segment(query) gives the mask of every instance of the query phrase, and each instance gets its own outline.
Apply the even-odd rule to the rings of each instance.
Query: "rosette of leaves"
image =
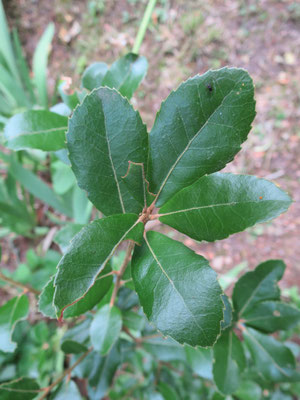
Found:
[[[212,241],[225,238],[257,223],[267,221],[287,210],[291,202],[290,197],[272,182],[252,176],[216,172],[228,164],[239,151],[249,132],[255,115],[255,106],[253,82],[245,69],[223,68],[187,79],[162,104],[149,135],[139,114],[121,94],[113,89],[101,87],[91,92],[75,110],[69,121],[67,136],[67,146],[72,167],[80,188],[85,190],[89,199],[105,216],[84,227],[74,238],[60,262],[56,276],[48,285],[48,296],[52,298],[57,316],[62,317],[69,307],[87,310],[86,301],[94,305],[90,294],[96,284],[101,286],[103,271],[120,243],[128,239],[136,244],[131,261],[131,275],[139,300],[148,319],[164,335],[192,346],[213,346],[226,322],[226,302],[215,273],[205,258],[197,254],[181,243],[155,231],[148,231],[147,222],[156,219],[199,241]],[[105,335],[111,337],[110,325],[116,327],[119,333],[121,316],[112,299],[109,306],[100,309],[96,319],[105,327]],[[106,337],[101,337],[106,349],[111,346]],[[94,322],[92,338],[98,332]]]

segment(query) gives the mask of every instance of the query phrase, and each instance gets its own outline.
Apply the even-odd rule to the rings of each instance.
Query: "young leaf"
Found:
[[[241,382],[241,374],[246,366],[246,361],[242,345],[240,341],[231,329],[226,329],[222,334],[213,348],[214,357],[213,366],[213,373],[214,381],[219,391],[226,395],[233,393],[237,390]]]
[[[13,298],[0,307],[0,350],[4,352],[13,352],[16,348],[16,344],[12,340],[12,335],[15,328],[17,322],[26,318],[28,314],[29,310],[29,303],[27,295],[21,295]]]
[[[269,260],[258,265],[255,270],[247,273],[242,276],[235,285],[232,298],[235,311],[241,316],[249,309],[250,309],[257,303],[264,300],[280,300],[280,291],[276,283],[282,278],[285,268],[285,263],[281,260]]]
[[[118,90],[124,97],[130,99],[137,88],[143,79],[147,72],[148,64],[146,58],[132,53],[128,53],[123,57],[114,62],[106,74],[103,80],[102,85],[110,88],[114,88]]]
[[[103,79],[108,70],[108,65],[102,62],[95,62],[85,69],[85,70],[82,76],[82,86],[87,89],[91,91],[102,86]]]
[[[7,382],[0,384],[0,396],[1,400],[30,400],[36,398],[36,397],[40,391],[37,383],[35,379],[29,378],[20,378],[13,381]]]
[[[74,326],[67,331],[64,335],[61,340],[61,350],[66,353],[78,354],[84,352],[88,350],[89,330],[91,323],[91,318],[86,318],[84,321]]]
[[[6,141],[6,147],[15,150],[19,150],[31,148],[46,151],[55,151],[65,147],[65,133],[67,129],[68,118],[47,110],[30,110],[23,113],[17,114],[10,118],[4,129],[4,134]]]
[[[126,100],[117,91],[106,88],[101,88],[87,95],[81,105],[76,108],[72,117],[69,122],[69,127],[67,135],[67,144],[69,151],[69,157],[79,186],[88,192],[88,197],[95,206],[106,215],[132,212],[139,213],[143,207],[133,198],[123,181],[122,177],[127,173],[129,161],[146,165],[147,159],[147,143],[148,139],[146,128],[139,115]]]
[[[241,175],[235,175],[227,173],[216,173],[201,178],[194,184],[182,190],[170,199],[160,210],[160,221],[199,241],[203,240],[210,241],[223,239],[234,233],[242,231],[259,222],[264,222],[274,218],[286,211],[291,203],[290,197],[271,182],[251,176]]]
[[[276,301],[264,301],[253,305],[250,309],[249,306],[247,310],[243,315],[246,325],[253,327],[260,330],[268,333],[272,333],[278,330],[287,330],[291,329],[295,326],[300,322],[300,310],[288,304]]]
[[[291,350],[270,336],[260,333],[254,329],[250,328],[244,328],[243,334],[246,344],[250,351],[253,360],[258,371],[266,380],[276,382],[289,382],[298,381],[300,377],[300,374],[295,371],[295,360]]]
[[[142,306],[148,318],[163,334],[171,337],[180,343],[186,343],[192,346],[212,346],[220,332],[220,323],[223,317],[223,303],[221,299],[222,291],[217,281],[215,272],[210,268],[207,260],[196,254],[181,243],[173,240],[159,233],[151,231],[146,236],[143,245],[135,249],[132,261],[132,278]]]
[[[81,299],[94,284],[98,276],[104,268],[119,244],[124,240],[129,239],[140,242],[143,229],[143,224],[137,222],[139,216],[132,214],[120,215],[112,216],[94,221],[81,230],[75,237],[58,265],[58,271],[54,283],[55,287],[54,302],[58,316],[62,316],[62,311],[76,302]]]
[[[209,71],[202,76],[198,75],[181,84],[177,90],[171,93],[162,105],[150,134],[150,161],[148,179],[150,183],[150,191],[158,195],[157,206],[161,206],[179,190],[192,184],[202,176],[222,169],[227,163],[231,161],[241,148],[241,144],[245,141],[255,115],[255,107],[253,81],[245,70],[232,68],[224,68],[214,71]]]
[[[92,344],[95,350],[100,352],[101,355],[105,355],[109,352],[111,348],[118,338],[120,334],[122,326],[122,318],[120,310],[116,307],[108,304],[100,308],[95,315],[92,323],[90,329],[90,335]]]

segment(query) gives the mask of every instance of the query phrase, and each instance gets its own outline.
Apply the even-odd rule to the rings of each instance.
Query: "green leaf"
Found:
[[[66,353],[71,354],[69,353],[78,354],[84,352],[88,350],[89,330],[91,323],[91,318],[86,318],[84,321],[74,326],[65,333],[61,340],[61,350]]]
[[[287,330],[291,329],[297,325],[300,321],[300,310],[293,306],[288,304],[276,301],[264,301],[259,303],[255,304],[250,308],[248,306],[247,312],[244,312],[243,319],[247,325],[268,333],[272,333],[279,330]]]
[[[176,391],[168,384],[164,382],[160,382],[158,386],[159,393],[162,395],[164,400],[178,400],[180,399]]]
[[[68,94],[69,85],[70,85],[68,81],[64,79],[63,78],[58,87],[58,91],[64,103],[72,110],[79,104],[79,99],[76,91],[71,94]]]
[[[159,233],[151,231],[145,236],[145,241],[141,247],[136,247],[132,261],[132,278],[143,309],[148,318],[163,334],[171,337],[181,343],[186,343],[192,346],[213,346],[220,331],[220,323],[223,317],[223,303],[221,299],[222,292],[216,278],[216,274],[210,267],[207,260],[192,251],[181,243],[173,240]]]
[[[126,175],[122,178],[127,188],[136,201],[140,204],[143,209],[147,204],[147,191],[145,178],[144,165],[135,163],[129,162],[129,166]]]
[[[69,381],[64,382],[60,388],[55,392],[53,398],[51,396],[51,400],[81,400],[82,398],[79,390],[75,382],[71,380],[67,380]]]
[[[82,298],[73,304],[68,307],[64,312],[64,318],[76,317],[90,310],[97,304],[101,301],[108,292],[112,284],[113,280],[112,275],[108,275],[111,270],[109,261],[106,266],[102,272],[98,275],[95,282]],[[52,318],[56,318],[55,308],[53,304],[53,299],[55,290],[54,283],[54,279],[55,279],[54,275],[44,288],[39,298],[39,311],[46,316]]]
[[[234,233],[242,231],[259,222],[264,222],[274,218],[286,211],[291,203],[290,197],[271,182],[251,176],[241,175],[235,175],[227,173],[216,173],[202,178],[192,185],[180,191],[160,209],[160,221],[199,241],[203,240],[210,241],[223,239]]]
[[[95,352],[96,356],[99,361],[95,368],[93,368],[93,374],[88,382],[88,395],[91,400],[97,400],[103,398],[112,382],[116,371],[120,364],[121,360],[121,356],[119,347],[117,343],[112,349],[106,357],[99,357],[99,354]]]
[[[214,381],[219,391],[226,395],[233,393],[237,390],[241,382],[241,374],[246,366],[246,361],[242,345],[240,341],[231,329],[224,331],[213,348],[214,357],[213,368],[213,373]]]
[[[4,352],[13,352],[16,348],[16,344],[12,340],[12,335],[16,325],[18,321],[23,320],[27,317],[29,310],[29,303],[28,299],[26,295],[21,295],[13,298],[0,307],[0,350]]]
[[[55,234],[54,239],[53,239],[55,243],[57,243],[63,253],[66,251],[70,244],[71,240],[84,226],[83,224],[78,224],[68,223],[67,225],[62,228]]]
[[[196,374],[205,379],[212,380],[212,353],[211,349],[193,348],[189,346],[184,347],[186,353],[187,359],[187,364],[192,370]]]
[[[246,139],[255,115],[255,107],[253,81],[245,70],[232,68],[223,68],[215,71],[209,71],[202,76],[198,75],[181,84],[177,90],[171,93],[161,106],[150,134],[150,165],[148,179],[150,183],[150,191],[158,195],[157,206],[161,206],[179,190],[192,184],[202,176],[222,169],[228,162],[232,161],[235,155],[241,149],[241,145]]]
[[[39,387],[35,379],[29,378],[20,378],[13,381],[7,382],[0,384],[0,394],[1,400],[30,400],[35,398],[38,394],[40,392]]]
[[[170,338],[156,337],[158,338],[143,339],[142,345],[146,350],[156,358],[161,361],[169,362],[170,361],[186,361],[187,357],[186,355],[185,348]]]
[[[235,285],[232,298],[234,307],[241,317],[248,309],[250,309],[258,302],[266,300],[280,300],[280,291],[276,283],[282,278],[285,268],[285,263],[281,260],[269,260],[258,265],[255,270],[247,273],[242,276]]]
[[[55,151],[65,147],[65,133],[67,129],[68,118],[47,110],[30,110],[23,113],[17,114],[10,118],[5,126],[4,133],[6,141],[6,147],[15,150],[30,149],[28,148],[39,149],[45,151]]]
[[[128,214],[124,215],[116,215],[94,221],[81,230],[75,237],[58,265],[58,271],[55,280],[55,288],[54,303],[57,313],[61,317],[64,309],[81,299],[93,285],[101,272],[113,254],[118,245],[124,240],[129,239],[140,243],[143,230],[143,224],[138,222],[138,216],[133,214]]]
[[[230,326],[232,321],[232,309],[231,304],[227,296],[228,295],[223,294],[222,297],[223,302],[225,307],[224,312],[223,310],[224,316],[222,323],[221,321],[221,326],[223,330],[224,330]]]
[[[147,72],[148,64],[146,58],[132,53],[128,53],[128,54],[114,62],[106,74],[103,80],[102,85],[110,88],[114,88],[118,90],[124,97],[130,99],[135,91],[138,87],[140,83],[143,79]]]
[[[59,212],[68,216],[72,218],[72,214],[69,208],[62,200],[61,198],[57,196],[49,186],[40,179],[32,172],[26,169],[19,163],[12,159],[10,160],[9,170],[13,177],[23,185],[25,189],[36,197],[52,207]]]
[[[91,91],[102,86],[103,79],[108,70],[108,65],[102,62],[95,62],[85,69],[85,70],[82,76],[82,86],[87,89]]]
[[[146,165],[147,159],[147,143],[148,139],[146,128],[139,115],[126,100],[117,91],[106,88],[101,88],[87,95],[81,105],[76,108],[69,122],[69,129],[67,135],[67,144],[69,151],[69,157],[79,186],[88,192],[88,197],[95,206],[106,215],[132,212],[139,213],[143,207],[133,198],[123,181],[122,177],[126,174],[130,161]]]
[[[54,35],[55,29],[54,23],[50,23],[45,30],[42,36],[39,41],[34,53],[33,57],[32,66],[34,78],[34,82],[38,92],[39,102],[44,108],[48,107],[47,82],[47,70],[48,56],[50,52],[51,46],[51,42]]]
[[[242,381],[240,386],[236,392],[235,393],[235,397],[236,395],[238,399],[243,400],[261,400],[262,398],[262,390],[259,385],[254,382],[250,381]]]
[[[131,310],[127,310],[122,312],[122,316],[123,324],[129,329],[136,331],[141,331],[143,328],[145,324],[145,318],[141,315],[140,315],[135,312]]]
[[[52,176],[53,189],[57,194],[62,195],[64,194],[71,189],[71,188],[76,182],[75,177],[70,167],[64,163],[60,161],[56,161],[51,164]]]
[[[100,352],[101,355],[105,355],[109,352],[111,348],[118,338],[120,334],[122,326],[122,318],[120,310],[117,307],[107,304],[100,308],[97,312],[94,317],[93,321],[90,328],[90,335],[92,344],[95,350]]]
[[[291,350],[270,336],[260,333],[254,329],[250,328],[245,328],[243,331],[245,342],[250,351],[253,360],[258,371],[266,380],[276,382],[283,382],[298,381],[300,378],[300,374],[295,371],[295,360]]]

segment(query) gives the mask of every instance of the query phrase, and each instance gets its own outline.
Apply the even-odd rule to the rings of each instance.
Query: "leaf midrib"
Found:
[[[6,137],[6,139],[7,141],[19,138],[20,137],[28,135],[33,135],[38,134],[49,133],[63,130],[67,130],[68,127],[66,126],[61,126],[63,127],[51,128],[42,130],[26,132],[20,132],[15,135],[16,136]]]
[[[156,256],[156,255],[150,245],[145,235],[144,237],[147,245],[153,257],[157,264],[160,268],[162,272],[166,277],[175,291],[181,299],[186,308],[192,317],[197,327],[200,329],[204,336],[207,341],[208,339],[205,332],[201,326],[198,323],[195,317],[189,308],[181,294],[176,287],[173,281],[166,272]]]
[[[159,217],[181,213],[197,210],[203,209],[210,208],[225,206],[230,206],[244,204],[254,204],[267,202],[271,201],[275,201],[278,203],[283,202],[281,203],[285,203],[288,201],[284,200],[274,200],[270,199],[268,200],[246,201],[236,202],[224,203],[214,204],[203,206],[193,207],[186,209],[171,211],[173,212],[163,213],[159,214]]]
[[[173,165],[170,169],[167,175],[163,181],[161,186],[158,191],[156,198],[158,199],[161,192],[168,180],[173,171],[181,159],[188,150],[193,141],[196,139],[209,122],[214,115],[219,109],[223,104],[226,99],[235,89],[238,84],[242,81],[243,77],[243,75],[235,84],[234,86],[222,100],[221,102],[208,118],[206,121],[199,130],[189,141],[187,145],[183,151],[177,158]]]

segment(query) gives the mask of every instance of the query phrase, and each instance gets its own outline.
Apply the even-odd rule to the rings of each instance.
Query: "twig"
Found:
[[[134,242],[130,242],[127,248],[125,258],[121,267],[119,271],[118,270],[117,278],[113,291],[110,302],[110,306],[111,308],[114,304],[117,294],[118,291],[121,284],[122,277],[130,260],[132,251],[135,245],[135,243]]]
[[[78,360],[70,367],[64,371],[62,375],[55,380],[52,384],[47,387],[43,389],[44,391],[43,395],[37,400],[42,400],[46,398],[53,388],[63,380],[67,375],[71,373],[74,368],[85,358],[86,358],[89,353],[93,350],[93,346],[86,351],[86,352],[82,354]]]
[[[141,24],[139,28],[132,51],[133,53],[138,54],[139,52],[140,47],[143,41],[146,31],[148,27],[151,16],[157,0],[149,0],[148,4],[145,11]]]
[[[2,280],[12,285],[20,288],[24,290],[25,291],[33,293],[36,295],[39,295],[40,293],[40,291],[29,286],[16,281],[12,279],[7,277],[1,272],[0,273],[0,280]]]

